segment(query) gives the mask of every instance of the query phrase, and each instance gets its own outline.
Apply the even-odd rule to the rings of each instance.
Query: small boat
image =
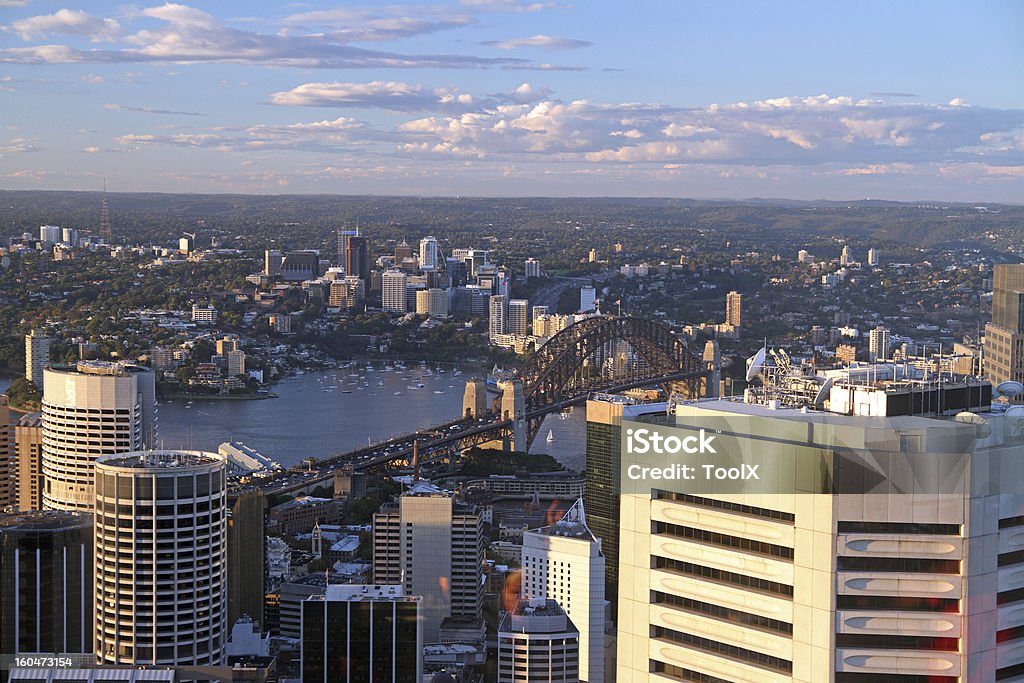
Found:
[[[400,391],[395,391],[393,395],[397,396],[402,395],[402,392]]]
[[[549,432],[546,438],[546,442],[550,443],[554,441],[554,437],[553,430],[549,430]]]
[[[436,394],[442,394],[445,392],[441,390],[434,390],[433,393]]]
[[[346,394],[350,394],[353,392],[350,390],[342,390],[341,393]]]

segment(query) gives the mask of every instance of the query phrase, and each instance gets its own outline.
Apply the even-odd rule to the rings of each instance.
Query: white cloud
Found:
[[[159,22],[157,26],[126,33],[116,20],[95,17],[76,10],[61,10],[52,15],[38,16],[14,22],[4,29],[16,32],[26,40],[58,33],[86,36],[95,41],[119,38],[124,44],[114,49],[84,49],[68,45],[52,44],[0,49],[0,62],[27,64],[103,63],[231,63],[303,68],[476,68],[514,66],[529,68],[529,60],[513,58],[489,58],[463,54],[405,54],[354,47],[350,43],[360,40],[380,40],[385,32],[390,37],[401,37],[439,28],[408,21],[400,17],[382,18],[361,30],[313,31],[297,28],[265,33],[226,26],[210,14],[186,5],[167,3],[158,7],[147,8],[129,15],[131,21]]]
[[[12,22],[7,29],[16,33],[24,40],[28,41],[53,35],[67,35],[84,36],[95,42],[109,42],[121,33],[120,23],[113,19],[107,19],[90,15],[80,10],[61,9],[53,14],[36,16]]]
[[[524,48],[536,48],[550,50],[562,50],[577,49],[594,45],[590,42],[582,40],[538,34],[530,37],[515,38],[498,41],[486,41],[481,44],[505,50]]]

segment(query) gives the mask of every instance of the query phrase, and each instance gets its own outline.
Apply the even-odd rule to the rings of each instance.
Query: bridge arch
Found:
[[[637,380],[668,375],[678,375],[680,379],[697,379],[708,373],[701,358],[690,351],[686,344],[674,334],[670,327],[661,321],[629,317],[597,316],[579,321],[556,334],[537,350],[519,376],[523,386],[525,403],[529,409],[555,404],[599,387],[606,380],[607,363],[616,364],[615,351],[616,342],[627,342],[644,366],[627,368],[623,377],[628,380],[632,374]]]

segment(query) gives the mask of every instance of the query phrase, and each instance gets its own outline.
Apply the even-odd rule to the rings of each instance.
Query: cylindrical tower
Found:
[[[54,511],[42,512],[37,511],[0,516],[0,647],[4,653],[88,653],[92,651],[93,561],[92,515]]]
[[[44,509],[91,512],[94,504],[93,464],[98,456],[138,450],[153,444],[156,434],[155,384],[152,373],[144,367],[99,361],[81,361],[75,366],[54,366],[44,370],[44,393],[42,404],[43,437],[41,466],[44,483],[42,499]]]
[[[218,665],[222,662],[227,629],[226,510],[225,459],[217,454],[192,451],[153,450],[103,456],[96,460],[96,516],[95,531],[96,579],[96,655],[101,664]]]

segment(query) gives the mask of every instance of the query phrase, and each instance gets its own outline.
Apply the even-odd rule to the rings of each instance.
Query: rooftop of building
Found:
[[[147,470],[155,470],[178,469],[224,465],[225,458],[215,453],[199,451],[169,450],[146,450],[101,456],[96,459],[96,464],[108,467]]]
[[[132,363],[100,360],[81,360],[74,364],[52,364],[47,367],[48,371],[75,374],[114,376],[128,376],[132,374],[151,372],[149,368]]]
[[[933,417],[904,415],[884,416],[873,416],[851,415],[823,410],[814,410],[806,406],[777,406],[744,402],[742,398],[715,398],[691,400],[678,403],[674,408],[674,413],[677,417],[690,410],[701,411],[714,411],[750,417],[781,419],[809,423],[839,425],[867,428],[877,428],[881,426],[897,429],[917,429],[926,428],[933,429],[947,424],[951,430],[958,428],[958,423]]]
[[[326,585],[326,595],[311,596],[308,600],[315,600],[335,602],[382,601],[417,602],[422,599],[418,596],[406,596],[402,585],[371,585],[343,584],[341,585]]]
[[[94,521],[91,514],[60,511],[27,511],[0,515],[0,531],[4,532],[51,531],[91,527]]]
[[[587,525],[582,499],[578,499],[576,503],[565,512],[560,519],[547,526],[536,529],[530,530],[529,533],[552,536],[575,538],[596,542],[598,541]]]

